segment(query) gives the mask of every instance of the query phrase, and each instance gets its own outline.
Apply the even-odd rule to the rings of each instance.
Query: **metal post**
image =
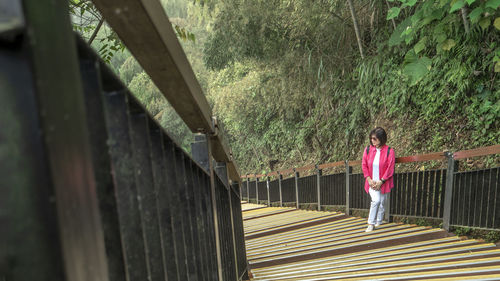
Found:
[[[256,203],[259,204],[258,188],[258,183],[259,179],[260,178],[256,177],[255,185],[256,193]]]
[[[108,265],[105,245],[104,232],[96,189],[95,172],[102,168],[94,166],[78,60],[75,36],[72,30],[67,1],[15,1],[3,1],[0,8],[2,16],[7,5],[19,7],[19,2],[22,3],[26,24],[25,46],[32,60],[30,65],[33,71],[36,88],[36,100],[40,111],[32,113],[40,115],[38,132],[44,139],[44,145],[36,148],[44,149],[43,153],[32,149],[22,156],[28,156],[32,153],[43,154],[45,158],[40,159],[46,166],[39,170],[35,170],[36,174],[46,172],[50,183],[40,182],[40,188],[48,188],[52,194],[44,198],[37,198],[36,205],[48,207],[38,214],[45,220],[45,216],[49,214],[57,217],[59,229],[42,230],[54,240],[44,245],[37,245],[31,252],[51,246],[57,247],[53,253],[54,262],[41,259],[33,262],[33,266],[40,262],[50,267],[44,267],[55,272],[53,276],[49,273],[38,271],[41,276],[33,276],[39,280],[44,278],[55,280],[61,276],[60,271],[65,270],[65,280],[75,281],[94,280],[108,280]],[[9,260],[17,266],[16,272],[27,270],[12,278],[19,280],[20,276],[28,276],[32,268],[26,267],[26,261],[32,261],[28,256],[26,260],[15,259],[17,254]],[[2,132],[11,136],[13,131],[27,138],[31,133],[18,128],[6,130],[1,122]],[[39,223],[23,219],[22,224],[19,220],[14,228],[19,229]],[[33,196],[43,194],[43,191],[36,191],[31,188],[27,190],[38,192],[23,195],[27,201]],[[10,76],[2,74],[2,97],[11,90],[4,87],[5,78]],[[12,104],[2,104],[2,110],[13,110],[15,97],[12,97]],[[16,118],[29,118],[31,111],[23,115],[9,117],[17,122]],[[17,17],[16,22],[10,23],[22,28],[22,17]],[[4,213],[2,213],[2,232],[6,231],[10,233],[9,227],[4,228]],[[6,25],[3,17],[0,29],[4,30]],[[22,83],[31,84],[29,80],[17,79]],[[23,170],[14,175],[24,177]],[[6,68],[6,60],[2,59],[0,63]],[[16,145],[8,141],[9,149]],[[28,236],[21,243],[30,242]],[[31,162],[28,167],[39,165]],[[11,171],[3,171],[2,177]],[[53,221],[48,220],[50,226],[54,226]],[[2,256],[5,244],[2,244]],[[59,255],[64,257],[61,262]]]
[[[317,205],[318,211],[321,211],[321,204],[320,187],[320,182],[322,174],[322,170],[318,168],[318,165],[315,166],[317,178],[317,201],[318,207]]]
[[[216,173],[219,177],[226,187],[229,187],[229,181],[228,176],[226,163],[224,162],[215,162],[215,169]]]
[[[269,178],[268,176],[266,181],[267,191],[268,205],[270,208],[271,204],[270,195],[269,187],[270,181],[269,183]]]
[[[350,197],[350,192],[349,194],[350,186],[350,175],[352,172],[352,167],[349,166],[349,164],[348,160],[345,161],[345,165],[346,173],[345,171],[346,177],[346,215],[349,215],[350,211],[350,203],[349,205]]]
[[[216,178],[215,168],[213,164],[213,161],[209,160],[208,162],[209,164],[210,180],[212,207],[213,216],[214,224],[214,233],[215,239],[216,253],[218,269],[218,274],[219,280],[224,280],[221,250],[220,237],[219,229],[218,212],[217,208],[216,187],[215,176]],[[211,139],[207,137],[208,156],[210,160],[212,154],[211,147]]]
[[[296,201],[296,208],[299,209],[299,194],[298,183],[299,173],[295,171],[297,170],[294,167],[293,172],[294,170],[295,181],[295,185]]]
[[[279,191],[280,203],[280,207],[283,207],[282,192],[282,185],[283,175],[281,175],[278,171],[278,179]]]
[[[246,184],[246,188],[247,200],[250,204],[249,189],[249,180],[248,175],[247,173]]]
[[[391,205],[390,200],[391,200],[390,195],[390,193],[387,193],[385,202],[384,207],[385,211],[384,216],[385,221],[387,222],[391,222],[390,209]]]
[[[238,273],[238,266],[236,246],[235,227],[234,223],[233,210],[234,206],[232,206],[232,201],[231,186],[229,185],[229,181],[227,169],[227,166],[225,162],[216,162],[216,166],[215,169],[217,174],[226,187],[227,189],[227,194],[229,202],[230,217],[231,225],[231,229],[233,248],[233,256],[235,265],[236,275],[236,276],[240,275]]]
[[[194,141],[191,145],[191,149],[193,160],[195,160],[205,171],[209,172],[209,159],[207,143],[207,139],[205,134],[198,133],[194,135]]]
[[[448,163],[447,171],[446,176],[446,182],[444,198],[443,219],[443,228],[448,231],[450,227],[451,206],[452,202],[454,174],[458,168],[457,161],[453,157],[453,152],[446,152],[445,155],[447,159]]]

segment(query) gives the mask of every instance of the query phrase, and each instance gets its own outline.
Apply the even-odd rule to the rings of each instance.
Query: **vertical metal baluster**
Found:
[[[184,226],[183,228],[184,218],[181,210],[182,210],[179,193],[179,181],[176,169],[177,164],[175,152],[175,144],[168,136],[164,135],[163,142],[165,157],[166,168],[165,170],[167,185],[167,192],[170,199],[172,215],[173,236],[176,252],[177,269],[179,280],[189,280],[188,275],[186,251],[185,239]]]
[[[345,211],[346,215],[350,215],[350,176],[352,172],[352,167],[349,166],[349,162],[347,159],[345,162],[345,188],[346,200]]]
[[[457,161],[453,159],[453,153],[447,152],[445,154],[448,163],[446,175],[446,184],[444,197],[443,224],[443,228],[449,232],[450,225],[451,205],[452,201],[453,187],[453,182],[455,173],[458,166]]]
[[[268,205],[270,208],[271,204],[270,194],[269,187],[270,189],[269,184],[269,178],[268,176],[266,181],[267,193]]]
[[[172,220],[172,213],[173,213],[170,195],[167,184],[166,172],[165,153],[163,147],[163,135],[160,128],[154,123],[150,121],[149,125],[151,157],[152,157],[152,167],[154,186],[157,196],[157,210],[162,249],[162,253],[166,275],[168,280],[179,280],[177,269],[177,264],[176,251],[174,241],[174,226]]]
[[[298,209],[300,208],[299,201],[299,188],[298,183],[299,175],[298,171],[297,173],[295,168],[292,170],[294,171],[295,187],[296,206],[297,210]]]
[[[138,200],[144,237],[148,266],[150,270],[150,280],[165,280],[165,275],[162,257],[160,236],[157,212],[157,194],[154,189],[151,159],[150,155],[149,136],[147,116],[143,109],[134,98],[128,95],[128,117],[132,150],[133,162],[135,166],[134,173],[137,190]]]
[[[321,211],[321,182],[322,170],[318,168],[318,165],[315,165],[316,173],[316,185],[317,191],[317,210],[320,211]]]
[[[282,189],[282,185],[283,175],[281,175],[278,171],[278,180],[279,194],[280,202],[279,200],[280,207],[283,207],[283,202]]]
[[[145,277],[149,277],[149,270],[145,251],[144,238],[136,184],[135,185],[134,166],[128,122],[127,109],[125,91],[112,91],[104,93],[104,104],[107,130],[109,138],[107,142],[109,146],[109,152],[111,156],[112,173],[114,180],[122,240],[125,259],[125,266],[129,280],[134,281],[139,280],[143,281]],[[109,78],[108,75],[103,76],[105,91],[109,87],[106,82]]]

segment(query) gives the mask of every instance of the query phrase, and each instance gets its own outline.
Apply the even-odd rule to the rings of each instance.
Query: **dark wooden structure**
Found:
[[[94,281],[175,280],[248,280],[239,191],[239,174],[200,88],[165,15],[158,1],[95,1],[99,8],[186,123],[200,137],[193,144],[193,156],[186,154],[156,122],[112,72],[86,44],[73,33],[66,1],[7,0],[0,3],[0,252],[0,280]],[[150,45],[137,45],[135,39]],[[153,60],[146,56],[155,52]]]

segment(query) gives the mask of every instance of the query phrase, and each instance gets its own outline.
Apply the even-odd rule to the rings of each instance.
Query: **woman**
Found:
[[[372,231],[381,224],[384,216],[384,203],[387,197],[387,195],[394,186],[393,179],[395,160],[395,151],[386,145],[387,135],[384,129],[379,126],[371,131],[369,135],[370,141],[370,145],[364,151],[362,161],[362,168],[365,179],[365,191],[371,196],[371,202],[367,228],[366,232]]]

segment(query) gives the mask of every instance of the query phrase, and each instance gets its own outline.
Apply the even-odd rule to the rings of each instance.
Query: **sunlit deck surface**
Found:
[[[366,219],[346,216],[342,213],[299,210],[292,208],[267,207],[244,202],[242,205],[247,255],[251,270],[252,280],[426,280],[500,280],[500,249],[495,244],[464,237],[457,237],[441,229],[405,224],[386,223],[382,225],[372,232],[365,233]]]

